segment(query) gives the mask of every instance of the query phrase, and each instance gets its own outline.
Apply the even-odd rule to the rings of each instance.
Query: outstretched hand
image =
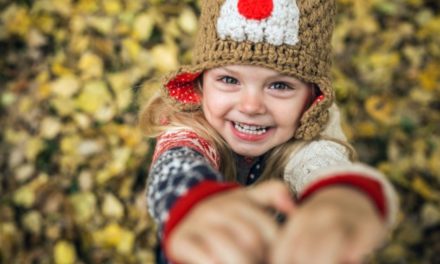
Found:
[[[293,214],[295,207],[287,186],[280,182],[273,181],[261,184],[255,187],[238,189],[218,194],[204,200],[195,206],[170,235],[168,247],[168,253],[172,259],[182,263],[238,263],[243,264],[266,263],[269,256],[270,245],[275,244],[279,234],[279,227],[268,209],[274,209],[285,214]]]
[[[325,264],[348,263],[362,263],[366,255],[370,253],[379,246],[385,235],[385,225],[370,200],[363,194],[347,187],[329,187],[318,192],[298,208],[294,215],[289,215],[288,220],[280,231],[278,240],[273,244],[269,263],[278,264],[278,263],[287,264],[291,263],[298,264]]]

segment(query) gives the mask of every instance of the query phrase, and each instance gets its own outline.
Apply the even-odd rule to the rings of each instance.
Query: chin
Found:
[[[235,153],[241,155],[241,156],[250,157],[258,157],[266,153],[267,151],[260,150],[244,149],[232,149]]]

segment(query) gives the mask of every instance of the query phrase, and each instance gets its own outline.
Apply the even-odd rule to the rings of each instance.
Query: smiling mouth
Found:
[[[236,130],[242,133],[244,133],[254,135],[261,135],[265,134],[270,127],[259,126],[255,125],[251,125],[243,123],[237,122],[233,122],[233,124]]]

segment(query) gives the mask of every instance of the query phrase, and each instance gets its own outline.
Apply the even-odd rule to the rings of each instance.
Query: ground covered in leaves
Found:
[[[140,106],[158,86],[158,77],[184,63],[188,63],[191,57],[190,48],[197,28],[198,1],[158,0],[0,0],[0,263],[154,263],[152,249],[155,244],[154,227],[145,207],[144,187],[148,172],[151,144],[143,138],[136,126],[136,116]],[[333,74],[338,97],[346,120],[345,131],[356,147],[362,160],[377,167],[387,175],[399,191],[402,206],[398,226],[389,243],[372,258],[371,263],[440,263],[440,190],[440,3],[435,0],[339,0],[339,13],[334,37],[335,59]]]

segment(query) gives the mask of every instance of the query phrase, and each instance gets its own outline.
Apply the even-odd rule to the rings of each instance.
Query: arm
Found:
[[[297,152],[291,158],[285,170],[285,179],[297,195],[301,201],[309,197],[319,190],[328,186],[340,185],[338,186],[348,186],[362,192],[369,197],[390,228],[395,223],[398,207],[397,196],[395,190],[382,173],[364,164],[358,163],[353,163],[349,160],[347,148],[338,143],[327,140],[318,140],[310,143]]]
[[[148,202],[150,212],[158,224],[163,246],[169,259],[183,263],[206,263],[215,259],[221,263],[252,263],[256,256],[255,252],[259,252],[261,259],[266,246],[276,235],[276,225],[270,215],[265,212],[265,208],[271,206],[285,212],[291,209],[289,191],[279,183],[275,184],[271,183],[254,189],[240,188],[236,184],[224,183],[223,178],[214,168],[214,160],[202,154],[206,152],[199,148],[200,144],[192,138],[190,142],[179,143],[186,147],[178,147],[174,144],[177,140],[168,141],[164,148],[163,141],[159,140],[155,155],[148,182]]]
[[[288,218],[280,239],[274,247],[272,254],[272,260],[276,263],[335,263],[361,263],[364,258],[381,244],[385,237],[387,229],[394,223],[395,215],[397,210],[396,195],[391,185],[381,173],[365,165],[351,163],[348,157],[348,153],[344,147],[338,143],[326,140],[322,140],[309,143],[293,155],[285,171],[285,179],[296,193],[299,200],[298,210]]]
[[[211,193],[222,190],[226,184],[222,183],[222,176],[210,166],[207,160],[198,152],[188,147],[178,147],[166,151],[161,155],[157,159],[152,165],[148,180],[148,205],[149,211],[158,225],[159,233],[163,239],[165,224],[170,218],[170,211],[179,199],[189,194],[191,190],[197,192],[192,195],[197,195],[199,189],[205,185],[209,185],[210,192],[202,195],[207,197]],[[173,218],[171,221],[176,222],[180,219]],[[191,203],[180,206],[190,207]],[[180,218],[184,216],[181,212],[177,217]],[[226,185],[232,188],[234,185]],[[167,230],[171,231],[169,227]]]

